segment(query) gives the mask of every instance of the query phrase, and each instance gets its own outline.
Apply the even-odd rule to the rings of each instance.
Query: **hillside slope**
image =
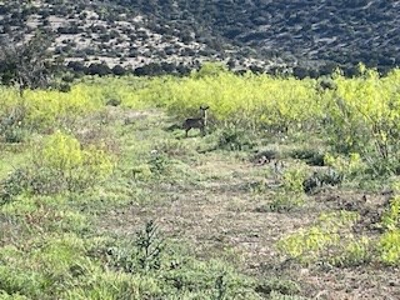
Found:
[[[54,48],[56,54],[66,56],[69,60],[80,60],[88,64],[101,60],[111,67],[119,64],[125,67],[135,68],[154,63],[158,64],[165,63],[192,67],[198,65],[205,59],[214,59],[227,62],[233,68],[252,68],[258,70],[267,70],[274,66],[292,66],[299,76],[312,70],[326,72],[337,64],[348,69],[361,61],[370,66],[377,66],[383,71],[399,65],[400,59],[400,9],[400,1],[356,0],[349,1],[343,0],[284,0],[280,1],[264,0],[205,0],[197,1],[175,0],[119,0],[87,1],[38,0],[34,1],[16,1],[0,4],[0,29],[3,36],[23,32],[28,33],[37,28],[57,32]]]

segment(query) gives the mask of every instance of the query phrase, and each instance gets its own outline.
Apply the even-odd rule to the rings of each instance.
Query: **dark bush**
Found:
[[[120,76],[124,75],[128,72],[127,71],[123,66],[119,65],[115,65],[112,69],[112,73],[115,75]]]
[[[310,194],[315,190],[322,187],[327,185],[334,186],[340,184],[343,180],[343,175],[339,173],[332,169],[330,169],[326,171],[321,171],[315,172],[303,182],[303,188],[305,193]]]
[[[67,66],[69,69],[75,72],[78,72],[87,73],[88,71],[87,67],[86,67],[82,61],[70,61]]]
[[[89,75],[95,75],[104,76],[109,75],[113,72],[111,70],[106,64],[102,63],[101,64],[97,63],[92,63],[88,68],[86,73]]]

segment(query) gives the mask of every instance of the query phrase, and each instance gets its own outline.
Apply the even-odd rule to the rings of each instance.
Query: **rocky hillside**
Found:
[[[37,28],[56,34],[53,47],[55,56],[63,56],[75,68],[101,62],[111,68],[117,66],[136,70],[137,74],[158,73],[183,73],[209,59],[224,61],[233,69],[251,68],[256,71],[272,70],[288,66],[299,76],[329,72],[335,65],[339,65],[350,72],[360,60],[370,66],[376,66],[385,71],[400,64],[400,1],[358,0],[221,0],[217,1],[209,0],[188,1],[184,0],[80,0],[74,1],[52,0],[8,1],[0,5],[0,32],[3,37],[14,37],[22,33],[29,35]]]

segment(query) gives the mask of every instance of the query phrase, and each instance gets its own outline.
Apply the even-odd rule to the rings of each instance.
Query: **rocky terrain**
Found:
[[[359,62],[386,71],[400,64],[400,18],[400,1],[354,0],[350,1],[312,0],[246,0],[194,1],[172,0],[92,0],[65,1],[61,0],[35,0],[31,1],[11,1],[0,4],[0,33],[3,38],[32,34],[36,28],[55,33],[53,45],[54,55],[66,57],[66,62],[82,62],[71,64],[74,69],[100,62],[110,68],[117,66],[135,70],[137,74],[185,73],[205,60],[217,60],[226,62],[231,69],[251,69],[255,71],[271,71],[289,67],[300,77],[308,75],[315,76],[330,72],[337,64],[350,73]],[[122,69],[118,67],[113,73],[123,73]]]

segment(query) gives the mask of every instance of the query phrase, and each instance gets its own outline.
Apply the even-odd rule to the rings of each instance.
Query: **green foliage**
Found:
[[[80,142],[73,137],[59,132],[58,132],[45,139],[41,147],[32,149],[31,158],[31,163],[12,172],[6,179],[1,182],[2,189],[0,192],[0,197],[3,203],[10,201],[13,197],[23,193],[44,195],[49,194],[56,194],[65,191],[72,193],[89,189],[101,180],[107,178],[111,173],[113,169],[113,159],[102,150],[98,150],[91,146],[86,150],[81,148]]]
[[[291,157],[295,158],[296,159],[300,159],[304,161],[309,165],[314,166],[324,166],[325,162],[324,158],[324,154],[321,153],[320,150],[313,149],[309,148],[304,148],[306,149],[297,149],[293,151],[290,153]]]
[[[263,294],[270,296],[272,294],[278,293],[281,295],[292,295],[292,296],[300,293],[301,291],[300,286],[296,283],[290,280],[286,280],[277,278],[275,279],[265,280],[265,281],[257,285],[256,289],[255,289],[258,293]]]
[[[90,226],[100,212],[106,211],[122,223],[127,215],[117,207],[130,202],[132,211],[138,212],[142,203],[155,203],[164,199],[181,199],[175,192],[209,189],[232,193],[241,210],[249,209],[236,199],[248,195],[248,187],[257,193],[257,200],[266,194],[271,201],[262,211],[286,212],[297,209],[308,199],[305,194],[325,185],[335,185],[364,174],[387,175],[396,168],[396,128],[389,129],[379,123],[377,131],[358,111],[369,111],[358,97],[363,83],[368,82],[374,96],[392,99],[380,116],[370,112],[375,119],[386,121],[392,113],[396,121],[399,75],[394,73],[384,78],[372,79],[365,74],[360,78],[336,79],[337,90],[326,89],[322,94],[315,91],[315,81],[276,78],[246,74],[241,77],[225,71],[203,71],[203,75],[177,79],[168,77],[141,80],[128,77],[123,79],[85,78],[68,92],[27,90],[22,100],[15,89],[1,87],[0,114],[2,167],[0,191],[2,226],[14,225],[13,231],[2,230],[0,253],[0,287],[5,299],[19,296],[34,299],[50,298],[71,299],[258,299],[255,280],[240,274],[223,260],[200,260],[175,248],[179,242],[169,243],[157,234],[151,223],[133,240],[99,242],[105,251],[95,255],[90,251],[100,249],[90,237],[97,232]],[[277,245],[281,253],[305,263],[320,261],[343,267],[358,266],[377,260],[389,265],[399,265],[399,200],[395,196],[381,221],[387,231],[382,236],[362,237],[351,235],[350,227],[359,219],[358,214],[345,212],[322,214],[314,224],[282,238]],[[265,144],[279,148],[279,153],[264,153],[274,159],[289,148],[293,137],[315,135],[324,150],[324,142],[337,139],[343,134],[343,149],[332,148],[322,161],[322,152],[308,147],[288,154],[311,165],[325,165],[331,168],[309,175],[309,167],[303,164],[276,165],[280,186],[274,191],[269,166],[242,164],[244,170],[238,172],[231,166],[220,169],[221,156],[228,152],[199,153],[198,149],[213,143],[226,150],[247,150]],[[151,106],[164,109],[176,116],[186,118],[204,102],[210,105],[210,118],[217,130],[204,139],[179,140],[160,128],[165,118],[152,110],[146,112],[150,117],[136,110],[125,111],[126,107],[139,109]],[[104,135],[91,139],[78,133],[85,123],[91,125],[96,120],[122,143],[118,168],[114,168],[114,158],[103,149]],[[262,285],[272,298],[297,297],[297,284],[271,281]],[[15,158],[5,142],[22,141],[21,153]],[[386,132],[390,137],[373,136],[373,148],[360,134],[375,132]],[[229,154],[235,164],[240,159],[248,162],[248,152]],[[133,126],[124,126],[122,120],[131,114],[139,121]],[[121,107],[104,107],[108,99],[121,99]],[[7,160],[11,157],[17,168],[5,178],[11,167]],[[343,94],[344,107],[339,107],[338,92]],[[278,131],[285,133],[271,138]],[[367,98],[376,105],[380,105],[377,101]],[[237,196],[237,189],[244,193]]]
[[[169,158],[165,155],[156,153],[157,154],[152,155],[151,159],[148,162],[150,169],[151,173],[157,176],[165,175],[168,171],[170,166],[171,166],[171,162]]]
[[[388,231],[382,235],[378,244],[378,253],[379,251],[381,261],[386,264],[391,265],[400,265],[400,229],[396,229],[394,230]]]
[[[93,185],[98,181],[106,178],[112,172],[113,166],[112,159],[103,150],[99,150],[92,147],[86,150],[82,150],[79,141],[73,137],[59,132],[57,132],[46,139],[43,146],[33,159],[34,165],[47,171],[66,184],[68,191],[73,192],[86,189]]]
[[[288,192],[290,192],[302,194],[303,192],[303,182],[305,181],[307,174],[307,170],[304,166],[300,165],[299,166],[295,166],[288,168],[286,168],[283,172],[282,178],[283,182],[283,189]]]
[[[371,241],[368,237],[363,236],[358,240],[352,240],[345,245],[344,249],[341,250],[339,254],[331,259],[332,263],[337,266],[346,267],[351,267],[363,265],[368,263],[372,261],[373,257],[374,250],[372,246]]]
[[[331,93],[332,98],[328,104],[328,108],[334,125],[329,132],[333,145],[365,154],[369,152],[374,152],[382,158],[387,159],[398,151],[399,121],[400,116],[399,111],[398,91],[396,87],[398,83],[398,72],[394,72],[385,78],[379,78],[379,74],[374,70],[368,70],[364,69],[360,77],[348,80],[339,75],[334,78],[338,89]]]
[[[195,79],[201,79],[207,77],[212,77],[221,75],[228,72],[226,66],[221,63],[213,62],[204,62],[199,71],[194,71],[191,73],[191,77]]]
[[[360,154],[356,153],[352,153],[347,157],[339,156],[335,156],[330,154],[326,154],[324,158],[326,165],[332,167],[338,175],[338,176],[342,178],[342,181],[349,178],[353,178],[358,175],[364,173],[366,169],[365,163],[362,160]]]
[[[269,204],[268,205],[269,211],[274,212],[281,212],[279,213],[291,211],[302,206],[303,205],[305,201],[302,195],[297,193],[278,192],[274,196],[273,201]]]
[[[139,264],[141,270],[148,271],[152,269],[159,269],[161,266],[161,254],[164,249],[163,240],[159,238],[158,229],[153,221],[149,221],[146,225],[144,230],[137,233],[137,237],[135,242],[138,252],[136,256],[138,260]]]
[[[389,230],[395,230],[396,228],[400,228],[400,196],[396,196],[390,200],[390,205],[387,211],[383,214],[381,222],[384,227],[385,228]]]
[[[327,185],[334,186],[340,184],[343,180],[343,175],[330,168],[331,169],[319,171],[314,172],[313,174],[303,181],[303,186],[304,192],[308,194],[313,192],[315,190],[322,187]]]
[[[340,213],[321,214],[316,225],[311,226],[309,229],[303,229],[299,230],[295,233],[281,239],[277,244],[278,249],[291,257],[295,258],[304,263],[320,259],[323,259],[324,252],[329,249],[340,245],[341,237],[340,232],[347,227],[354,223],[359,218],[358,214],[344,211],[340,211]]]
[[[236,126],[229,126],[222,129],[219,134],[218,143],[218,148],[233,151],[251,150],[256,144],[256,137],[248,131],[241,129]]]

